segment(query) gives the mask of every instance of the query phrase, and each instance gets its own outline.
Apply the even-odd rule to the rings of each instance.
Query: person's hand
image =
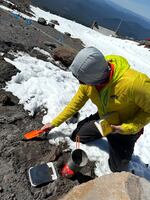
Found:
[[[113,132],[115,134],[116,133],[120,133],[120,135],[123,131],[122,127],[120,126],[122,125],[111,125],[111,127],[113,130],[112,134]]]
[[[50,123],[46,123],[41,129],[41,130],[50,131],[56,126],[51,125]]]

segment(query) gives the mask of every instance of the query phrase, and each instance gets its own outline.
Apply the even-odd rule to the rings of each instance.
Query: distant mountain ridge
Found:
[[[32,4],[48,10],[53,13],[69,19],[73,20],[86,26],[91,26],[93,20],[96,20],[101,26],[112,29],[112,30],[116,30],[119,23],[121,19],[123,20],[119,30],[118,33],[122,36],[126,36],[131,37],[135,39],[140,40],[145,38],[150,37],[150,23],[141,16],[134,13],[115,4],[110,1],[106,0],[88,0],[84,1],[78,0],[44,0],[32,0]]]

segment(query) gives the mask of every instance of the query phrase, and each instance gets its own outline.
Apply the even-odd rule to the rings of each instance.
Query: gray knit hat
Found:
[[[69,68],[72,72],[75,77],[79,80],[86,84],[98,84],[104,82],[105,79],[108,78],[109,70],[108,64],[105,59],[103,55],[97,48],[93,47],[88,47],[83,49],[76,55],[76,56],[71,65]]]

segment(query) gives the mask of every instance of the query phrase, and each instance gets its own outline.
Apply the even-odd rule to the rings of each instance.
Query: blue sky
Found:
[[[150,0],[110,0],[113,2],[123,7],[128,9],[141,15],[150,19]]]

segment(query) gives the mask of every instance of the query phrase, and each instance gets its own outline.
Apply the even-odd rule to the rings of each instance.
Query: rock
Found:
[[[145,41],[141,40],[143,41],[140,41],[138,45],[140,46],[145,44]]]
[[[55,28],[55,24],[53,23],[48,23],[48,26],[52,27],[50,28]]]
[[[48,198],[48,197],[56,194],[57,186],[58,185],[54,182],[53,182],[50,184],[49,185],[46,191],[46,198]]]
[[[2,104],[2,106],[11,105],[13,105],[13,103],[10,98],[7,94],[0,94],[0,104]]]
[[[42,60],[47,61],[47,60],[49,56],[42,53],[38,50],[34,48],[33,48],[30,53],[30,55],[37,58]]]
[[[13,192],[11,195],[11,198],[14,198],[15,196],[15,194]]]
[[[145,45],[146,48],[150,48],[150,42],[146,44]]]
[[[57,47],[57,44],[55,43],[50,42],[46,41],[45,43],[44,41],[44,45],[45,45],[52,48],[52,49]]]
[[[3,57],[0,59],[4,59],[3,58],[5,54],[2,52],[0,52],[0,56]]]
[[[0,87],[2,84],[2,88],[5,84],[5,82],[11,80],[11,78],[14,74],[15,76],[17,72],[19,72],[18,68],[17,70],[16,67],[11,64],[6,62],[5,60],[1,59],[0,60]]]
[[[38,23],[44,25],[46,25],[46,20],[43,18],[38,18]]]
[[[3,191],[3,188],[1,186],[0,188],[0,193],[4,192]]]
[[[10,3],[8,3],[8,8],[15,10],[16,9],[17,11],[17,6]]]
[[[61,198],[61,200],[71,200],[69,199],[78,200],[88,200],[92,199],[97,200],[109,200],[107,199],[116,200],[149,200],[150,192],[150,184],[146,179],[142,178],[136,176],[126,172],[121,172],[123,173],[115,173],[108,175],[103,176],[83,184],[79,186],[74,187],[64,198]]]
[[[140,41],[138,45],[140,46],[143,45],[145,46],[143,47],[150,48],[150,41],[148,40],[143,40],[141,41]]]
[[[54,62],[50,62],[52,63],[56,66],[65,71],[67,70],[67,67],[64,66],[61,61],[56,61],[53,63]]]
[[[14,25],[12,24],[10,24],[10,27],[14,27]]]
[[[71,64],[73,60],[77,53],[77,51],[71,48],[61,47],[57,47],[59,48],[55,48],[53,51],[53,58],[57,61],[61,61],[62,63],[65,67],[69,67]]]
[[[18,50],[19,51],[23,51],[27,52],[27,51],[26,47],[22,44],[17,43],[9,41],[0,41],[0,51],[6,53],[10,52],[8,51],[12,51],[16,52]],[[16,35],[15,33],[14,35]]]
[[[50,22],[56,25],[59,25],[59,22],[56,20],[51,20]]]
[[[26,113],[24,113],[22,109],[21,112],[18,107],[14,106],[8,106],[4,107],[0,107],[0,114],[1,112],[0,118],[0,122],[1,124],[8,123],[13,123],[18,120],[24,119],[26,117]]]
[[[64,32],[65,35],[69,37],[71,37],[71,34],[67,32]]]

